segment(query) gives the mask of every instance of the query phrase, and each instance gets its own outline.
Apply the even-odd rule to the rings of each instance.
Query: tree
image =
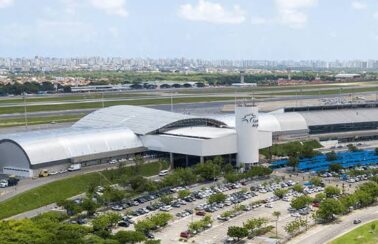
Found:
[[[320,219],[325,222],[329,222],[335,219],[335,215],[341,214],[345,209],[344,208],[342,204],[337,200],[332,198],[328,198],[321,202],[319,208],[316,213],[316,216]]]
[[[139,221],[134,224],[134,226],[135,230],[142,233],[146,233],[148,232],[156,226],[151,220],[152,219],[147,218]]]
[[[312,202],[312,198],[308,196],[303,195],[293,199],[291,202],[291,207],[295,209],[301,209],[306,207]]]
[[[356,190],[353,195],[355,196],[357,201],[357,205],[360,207],[365,207],[373,203],[374,201],[374,197],[369,194],[368,192],[361,190]]]
[[[285,195],[286,193],[287,195],[288,190],[286,189],[278,189],[274,190],[273,194],[280,198],[281,200]]]
[[[165,205],[169,205],[173,200],[173,199],[172,195],[164,195],[160,197],[160,202],[164,203]]]
[[[301,193],[304,191],[304,187],[300,184],[296,184],[291,188],[295,191]]]
[[[102,231],[107,230],[113,226],[121,220],[121,216],[119,214],[113,213],[106,213],[95,218],[92,222],[93,230],[96,231]]]
[[[295,171],[297,166],[299,162],[299,158],[296,156],[289,156],[288,162],[288,166],[293,167],[294,172]]]
[[[361,184],[358,188],[358,189],[366,192],[371,196],[375,198],[376,197],[378,196],[378,183],[371,181]]]
[[[320,177],[314,176],[316,177],[312,177],[310,180],[310,183],[314,185],[315,186],[321,186],[322,184],[322,179]]]
[[[329,171],[339,173],[343,168],[341,165],[336,163],[337,164],[330,164],[329,167]]]
[[[148,218],[155,226],[163,226],[167,225],[169,221],[173,219],[173,216],[169,213],[157,213]]]
[[[234,171],[234,168],[231,163],[227,163],[223,168],[223,172],[226,174],[230,173]]]
[[[230,183],[234,183],[240,180],[241,176],[242,175],[232,172],[225,174],[224,177],[226,181]]]
[[[326,153],[326,160],[329,161],[333,161],[337,160],[337,153],[336,155],[335,151],[331,151],[331,152]]]
[[[191,194],[190,190],[181,190],[177,192],[179,198],[182,199],[186,197],[191,195]]]
[[[58,202],[58,206],[62,206],[65,210],[66,209],[68,215],[74,215],[81,212],[82,210],[81,205],[76,203],[72,200],[64,200],[60,202]]]
[[[313,150],[313,147],[307,144],[306,144],[304,145],[303,146],[301,152],[301,156],[305,158],[311,158],[317,155],[317,152]]]
[[[235,226],[232,226],[228,227],[227,235],[230,237],[237,238],[237,240],[239,240],[248,236],[248,230],[246,228],[242,227]]]
[[[221,172],[220,167],[220,166],[215,164],[211,161],[207,161],[204,163],[200,163],[195,166],[194,172],[202,178],[202,179],[207,180],[213,180],[219,176]]]
[[[140,232],[136,231],[120,231],[116,233],[113,238],[117,240],[120,243],[132,243],[132,244],[141,242],[146,240],[146,238],[144,234]]]
[[[299,221],[295,220],[294,221],[287,223],[285,227],[284,228],[287,233],[291,236],[293,236],[298,230],[299,232],[299,230],[301,226]]]
[[[208,198],[208,202],[209,204],[216,203],[220,203],[225,201],[227,197],[226,195],[220,192],[218,193],[216,193],[212,195]]]
[[[87,211],[87,215],[89,216],[93,216],[96,211],[97,207],[97,204],[93,201],[90,199],[84,199],[81,205],[83,210]]]
[[[349,194],[351,195],[345,195],[339,198],[339,200],[344,207],[345,210],[349,210],[349,208],[354,207],[356,206],[358,201],[355,195],[353,194]]]
[[[325,186],[324,192],[326,195],[326,196],[330,198],[333,197],[340,195],[341,192],[340,189],[334,186],[327,186],[326,188]]]
[[[259,177],[270,175],[273,172],[271,168],[266,167],[262,166],[252,166],[246,173],[246,175],[251,178],[256,177],[256,176]]]
[[[281,217],[281,212],[277,211],[275,211],[271,214],[275,217],[276,227],[276,238],[278,238],[278,222],[280,215]]]
[[[113,188],[114,187],[106,186],[104,189],[103,194],[101,197],[105,203],[120,202],[124,199],[125,195],[125,192],[121,190]]]
[[[133,190],[138,193],[144,192],[146,183],[147,183],[147,179],[140,175],[136,175],[134,176],[128,177],[128,183],[132,189]]]
[[[322,202],[326,197],[326,194],[325,194],[321,192],[322,193],[318,193],[316,194],[314,199],[313,202],[318,203]]]
[[[134,170],[135,175],[139,175],[141,172],[142,166],[143,166],[145,162],[143,157],[139,155],[138,155],[136,156],[135,156],[134,160],[134,164],[135,164],[133,168]]]
[[[267,223],[269,221],[265,218],[250,218],[252,219],[248,219],[242,226],[248,230],[252,231],[259,228],[263,225]]]
[[[359,150],[356,146],[352,144],[348,144],[347,147],[350,152],[354,152],[359,151]]]
[[[220,166],[220,167],[222,170],[225,164],[224,160],[222,156],[215,156],[212,161],[213,163],[219,166]]]

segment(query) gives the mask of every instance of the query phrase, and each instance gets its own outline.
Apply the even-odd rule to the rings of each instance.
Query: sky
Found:
[[[32,57],[36,56],[67,57],[96,56],[135,58],[172,58],[177,57],[215,59],[231,59],[300,60],[319,59],[323,60],[378,59],[378,0],[158,0],[0,0],[0,57]]]

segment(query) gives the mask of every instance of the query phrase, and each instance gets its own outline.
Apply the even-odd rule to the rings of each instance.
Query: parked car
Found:
[[[185,231],[180,233],[180,237],[185,238],[190,238],[191,237],[191,233],[189,231]]]

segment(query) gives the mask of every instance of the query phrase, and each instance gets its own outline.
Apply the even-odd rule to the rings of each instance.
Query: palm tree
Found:
[[[281,212],[279,211],[275,211],[271,214],[276,218],[276,238],[278,238],[278,221],[281,214]]]

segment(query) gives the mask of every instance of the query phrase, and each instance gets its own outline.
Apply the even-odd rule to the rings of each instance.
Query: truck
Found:
[[[8,186],[14,186],[18,184],[19,180],[15,175],[11,175],[11,177],[10,175],[7,181],[8,181]]]
[[[68,169],[68,171],[76,171],[81,169],[81,164],[74,164],[70,165],[70,167]]]
[[[49,176],[49,173],[47,169],[42,169],[39,174],[39,177],[45,177]]]

